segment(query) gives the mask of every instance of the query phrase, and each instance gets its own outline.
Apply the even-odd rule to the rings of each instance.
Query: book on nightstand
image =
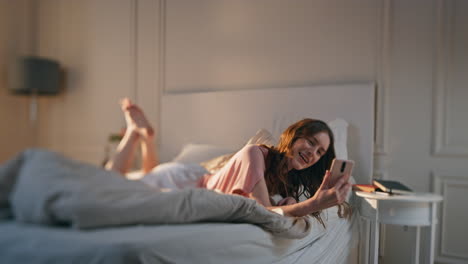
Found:
[[[375,179],[374,181],[373,179],[373,184],[379,189],[384,192],[391,194],[407,194],[412,193],[412,190],[408,187],[400,182],[396,181],[386,180]]]
[[[369,184],[353,184],[352,189],[355,191],[371,192],[375,192],[377,188],[375,185]]]

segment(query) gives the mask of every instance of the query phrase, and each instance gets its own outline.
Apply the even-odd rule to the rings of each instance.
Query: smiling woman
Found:
[[[329,174],[327,170],[335,156],[333,133],[326,123],[320,120],[310,119],[303,119],[290,126],[282,133],[278,147],[270,147],[263,145],[248,145],[234,155],[230,161],[219,171],[212,175],[206,175],[201,181],[199,187],[216,190],[225,193],[239,194],[257,200],[260,204],[273,209],[279,207],[285,215],[300,216],[311,214],[319,218],[320,210],[343,203],[350,186],[348,182],[350,175],[346,175],[338,181],[336,185],[329,188],[328,184]],[[285,198],[277,204],[271,201],[270,197],[278,194]],[[299,203],[300,195],[309,199]]]

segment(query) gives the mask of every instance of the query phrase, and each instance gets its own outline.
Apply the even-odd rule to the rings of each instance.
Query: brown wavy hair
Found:
[[[298,203],[301,196],[303,196],[307,199],[313,197],[315,193],[319,188],[322,182],[327,169],[329,169],[334,158],[335,158],[334,139],[333,133],[329,126],[322,120],[306,118],[299,121],[291,125],[282,133],[277,147],[270,147],[266,146],[269,150],[266,159],[265,181],[270,195],[279,194],[284,197],[293,197]],[[327,133],[330,139],[330,144],[325,154],[313,165],[303,170],[297,170],[293,169],[288,172],[288,157],[292,157],[292,147],[296,140],[300,138],[311,137],[321,132]],[[321,211],[311,213],[324,227],[325,225],[320,215]],[[342,216],[342,209],[340,205],[339,215]]]

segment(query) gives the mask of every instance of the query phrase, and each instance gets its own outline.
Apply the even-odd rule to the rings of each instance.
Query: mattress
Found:
[[[325,230],[317,221],[308,236],[302,239],[294,239],[276,238],[259,227],[251,224],[213,223],[199,223],[186,225],[132,226],[81,231],[65,227],[49,227],[23,224],[12,221],[6,221],[0,222],[0,263],[7,263],[111,263],[115,264],[124,263],[348,263],[347,257],[355,246],[353,242],[356,237],[356,221],[354,216],[352,220],[339,219],[334,214],[328,213],[326,222],[327,226]]]

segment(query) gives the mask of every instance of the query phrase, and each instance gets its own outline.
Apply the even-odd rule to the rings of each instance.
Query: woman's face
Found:
[[[293,144],[291,149],[292,157],[289,158],[288,163],[288,169],[291,170],[292,169],[301,170],[309,167],[316,163],[327,151],[330,144],[330,138],[326,132],[321,132],[309,137],[298,138]]]

